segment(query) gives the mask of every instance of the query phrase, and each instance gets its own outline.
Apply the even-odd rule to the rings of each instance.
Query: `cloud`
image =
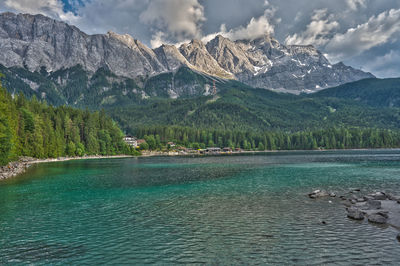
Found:
[[[128,33],[138,39],[138,34],[142,38],[149,35],[148,29],[144,27],[138,22],[138,18],[141,12],[145,9],[148,4],[148,0],[91,0],[85,2],[84,5],[77,8],[76,12],[79,19],[74,24],[87,33],[92,34],[98,33],[103,34],[110,30],[122,34]]]
[[[168,44],[168,42],[166,40],[166,34],[164,32],[160,31],[156,33],[154,33],[152,38],[150,42],[152,48],[156,48],[161,46],[163,44]]]
[[[173,39],[177,41],[182,41],[186,39],[197,38],[201,37],[202,33],[201,26],[206,19],[204,13],[204,7],[196,0],[152,0],[144,11],[141,13],[139,18],[142,23],[152,26],[152,31],[155,32],[152,39],[153,43],[156,43],[161,37]],[[163,36],[158,32],[164,32]]]
[[[42,14],[51,17],[55,19],[67,21],[73,21],[76,19],[75,15],[71,12],[64,12],[62,2],[58,0],[6,0],[4,3],[5,8],[12,11],[24,13],[37,14]]]
[[[218,35],[221,35],[233,41],[238,40],[253,40],[265,36],[266,34],[273,35],[274,33],[274,24],[271,23],[270,20],[274,20],[275,24],[279,23],[281,19],[274,19],[274,15],[276,11],[274,7],[267,8],[262,16],[256,18],[252,17],[248,23],[244,26],[240,26],[233,29],[227,30],[225,24],[220,25],[220,31],[215,33],[209,34],[203,37],[202,41],[206,43],[214,38]],[[267,6],[269,5],[268,1],[265,1],[264,5]]]
[[[348,29],[345,33],[338,33],[329,41],[324,50],[329,54],[331,59],[336,60],[341,60],[351,56],[357,55],[372,48],[396,39],[397,35],[400,31],[400,9],[391,9],[391,10],[383,12],[376,16],[372,16],[366,23],[358,25],[357,27]]]
[[[285,43],[289,45],[308,45],[310,44],[318,46],[324,45],[329,41],[333,34],[333,31],[338,29],[340,27],[339,22],[334,20],[334,15],[327,15],[327,9],[318,9],[320,10],[315,10],[313,15],[312,15],[310,24],[308,24],[306,30],[300,33],[296,33],[290,36],[285,39]]]
[[[348,5],[351,10],[357,10],[359,6],[360,7],[366,7],[366,0],[346,0],[347,5]]]
[[[400,76],[399,72],[400,64],[400,51],[390,50],[390,51],[382,56],[375,57],[368,61],[364,63],[364,69],[367,71],[372,72],[378,76],[379,77],[383,78],[394,77],[398,77]]]
[[[250,22],[244,27],[242,26],[239,27],[231,30],[225,33],[226,37],[231,39],[232,40],[242,40],[240,39],[249,40],[253,40],[257,38],[261,37],[267,34],[273,35],[274,33],[274,26],[270,24],[269,20],[266,16],[262,16],[258,18],[251,18]]]

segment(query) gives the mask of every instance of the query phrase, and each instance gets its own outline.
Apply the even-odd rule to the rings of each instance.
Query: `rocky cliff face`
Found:
[[[51,72],[80,65],[87,71],[94,73],[99,69],[107,69],[116,75],[131,78],[142,77],[146,78],[168,72],[176,72],[180,68],[184,66],[205,74],[230,79],[236,79],[251,86],[292,93],[311,92],[361,79],[375,77],[371,74],[356,70],[341,63],[333,65],[317,50],[311,46],[285,46],[270,36],[251,41],[232,41],[220,35],[206,44],[198,40],[193,41],[178,48],[168,45],[164,45],[156,49],[151,49],[128,35],[120,35],[112,32],[102,35],[87,35],[77,28],[41,15],[2,13],[0,17],[0,64],[9,67],[19,67],[34,71],[44,70]]]

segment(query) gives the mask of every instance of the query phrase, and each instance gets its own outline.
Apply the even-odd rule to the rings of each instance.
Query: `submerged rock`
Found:
[[[344,203],[343,201],[343,205],[346,207],[351,207],[352,205],[353,204],[349,201],[347,199]]]
[[[365,218],[371,223],[392,226],[397,229],[400,228],[400,201],[399,196],[383,192],[375,192],[364,196],[360,193],[354,194],[359,190],[351,189],[351,194],[345,195],[340,195],[341,202],[346,208],[348,218],[361,221]],[[315,198],[331,196],[331,193],[324,190],[316,190],[309,194],[309,197],[315,199]],[[396,237],[400,243],[400,232]]]
[[[359,202],[355,204],[354,205],[354,206],[362,210],[366,210],[369,209],[369,205],[368,207],[367,202]]]
[[[386,213],[386,215],[383,213],[379,212],[377,213],[373,213],[368,215],[368,221],[374,223],[381,224],[385,224],[387,223],[387,219],[388,217]]]
[[[368,203],[369,209],[381,209],[381,201],[377,200],[369,200]]]
[[[364,214],[359,209],[354,207],[349,207],[351,208],[347,208],[347,217],[348,217],[354,220],[363,220],[364,218]]]
[[[330,195],[327,191],[323,190],[316,190],[308,194],[309,197],[313,199],[324,197],[326,197]]]
[[[387,195],[386,197],[385,193],[381,192],[376,192],[376,193],[369,195],[376,200],[385,200],[387,199]]]

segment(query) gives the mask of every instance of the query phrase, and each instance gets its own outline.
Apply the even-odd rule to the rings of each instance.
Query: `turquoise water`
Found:
[[[345,209],[337,199],[329,204],[328,199],[310,200],[305,195],[312,190],[322,188],[344,194],[351,188],[359,188],[366,192],[377,189],[400,194],[400,150],[383,151],[309,152],[275,153],[254,156],[184,157],[167,157],[85,160],[42,164],[34,166],[23,176],[0,183],[0,264],[127,264],[142,264],[147,263],[164,264],[189,263],[222,264],[294,264],[298,265],[343,264],[400,265],[400,245],[395,238],[397,231],[390,227],[375,226],[365,222],[355,222],[346,218]]]

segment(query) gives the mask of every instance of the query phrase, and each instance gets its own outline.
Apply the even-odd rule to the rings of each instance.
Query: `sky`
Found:
[[[400,77],[400,0],[233,0],[0,0],[0,11],[9,11],[19,13],[43,14],[76,26],[88,34],[105,33],[110,30],[120,34],[129,34],[154,49],[162,43],[177,44],[196,38],[207,42],[219,33],[233,40],[242,39],[255,39],[268,33],[284,44],[315,45],[333,64],[341,61],[358,69],[371,72],[378,77]]]

